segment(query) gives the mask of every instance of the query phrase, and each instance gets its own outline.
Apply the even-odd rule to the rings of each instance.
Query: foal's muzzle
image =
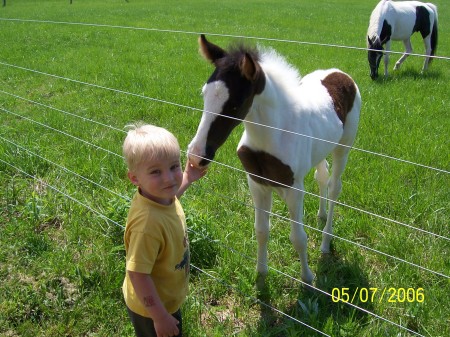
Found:
[[[205,149],[205,155],[203,159],[199,162],[199,165],[203,167],[209,165],[212,159],[213,160],[215,156],[215,154],[217,149],[215,147],[207,145]]]
[[[206,146],[205,150],[205,154],[201,155],[197,153],[194,152],[196,151],[189,153],[188,151],[188,155],[190,162],[196,166],[200,167],[204,167],[209,165],[214,158],[216,150],[217,149],[211,146]]]

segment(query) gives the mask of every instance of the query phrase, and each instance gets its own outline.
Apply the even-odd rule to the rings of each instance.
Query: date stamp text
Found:
[[[346,287],[340,288],[333,288],[331,293],[333,302],[337,302],[341,301],[345,303],[353,303],[360,302],[365,303],[370,302],[370,303],[387,301],[389,303],[401,303],[406,302],[411,303],[415,302],[422,303],[425,301],[425,294],[423,288],[406,288],[386,287],[382,288],[374,287],[356,287],[354,290]]]

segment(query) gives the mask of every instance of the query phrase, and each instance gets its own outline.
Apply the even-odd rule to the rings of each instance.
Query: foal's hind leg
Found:
[[[289,209],[291,220],[291,228],[290,239],[295,249],[299,255],[301,266],[301,277],[303,281],[310,284],[313,280],[314,276],[309,267],[307,255],[307,235],[304,229],[303,222],[303,216],[304,188],[303,183],[296,185],[297,189],[284,189],[284,188],[277,190],[279,194],[286,202]]]
[[[422,74],[424,72],[428,69],[429,62],[431,61],[431,58],[430,58],[432,50],[431,45],[431,35],[427,36],[429,37],[424,38],[425,51],[427,56],[425,59],[422,70]]]
[[[406,59],[409,55],[409,54],[413,52],[413,51],[410,39],[408,39],[403,41],[405,48],[405,52],[401,57],[396,63],[394,67],[394,71],[395,70],[399,69],[401,65]]]
[[[330,253],[330,244],[332,237],[330,234],[334,233],[332,228],[334,208],[335,202],[339,196],[342,189],[342,184],[341,177],[346,165],[349,153],[349,148],[340,146],[338,146],[333,150],[332,155],[333,162],[332,165],[332,171],[331,178],[329,182],[329,194],[328,192],[329,204],[328,215],[326,224],[323,230],[321,249],[322,253]]]
[[[314,176],[319,186],[320,196],[318,216],[320,220],[326,221],[327,217],[327,213],[326,208],[327,201],[328,183],[329,179],[328,164],[325,159],[316,166],[316,170]]]
[[[388,40],[386,43],[385,47],[384,60],[384,76],[386,77],[388,76],[388,72],[389,56],[390,46],[391,44],[391,40]]]

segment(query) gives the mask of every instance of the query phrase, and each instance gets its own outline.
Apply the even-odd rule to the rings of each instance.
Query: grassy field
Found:
[[[244,174],[227,166],[243,169],[234,152],[243,126],[234,131],[227,143],[220,149],[207,176],[192,187],[182,199],[190,228],[192,259],[191,292],[182,310],[186,336],[416,336],[450,336],[450,247],[449,238],[450,170],[449,61],[441,58],[432,62],[428,73],[421,75],[422,57],[411,57],[387,79],[370,80],[366,51],[291,42],[304,41],[364,48],[368,19],[377,1],[338,0],[260,1],[146,1],[142,0],[116,1],[85,0],[59,1],[8,0],[6,7],[0,7],[0,251],[0,336],[133,336],[120,291],[124,273],[123,228],[133,187],[127,180],[121,153],[125,125],[138,119],[165,127],[177,135],[184,150],[196,131],[202,105],[200,90],[213,68],[198,55],[197,35],[204,32],[212,42],[225,46],[237,39],[274,48],[305,74],[320,68],[337,67],[351,74],[360,88],[364,106],[355,147],[404,160],[400,161],[353,149],[343,179],[343,190],[340,201],[355,208],[335,207],[335,234],[354,243],[334,238],[332,255],[322,256],[319,250],[321,235],[316,218],[318,199],[307,195],[305,205],[310,265],[316,276],[314,286],[328,293],[350,294],[350,301],[360,309],[343,302],[335,303],[321,291],[307,289],[298,281],[300,265],[290,241],[286,206],[275,197],[269,256],[270,271],[264,289],[256,290],[256,241],[254,236],[252,203]],[[446,0],[435,0],[441,20],[437,55],[450,56],[450,3]],[[318,192],[311,173],[305,183],[307,191]],[[414,36],[415,53],[424,53],[420,36]],[[393,50],[402,51],[402,43],[394,42]],[[397,222],[381,219],[366,213],[370,212]],[[410,290],[406,299],[401,289]],[[392,55],[391,66],[399,56]]]

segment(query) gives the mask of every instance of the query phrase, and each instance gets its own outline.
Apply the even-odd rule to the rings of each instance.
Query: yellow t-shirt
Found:
[[[188,239],[184,212],[178,199],[168,206],[159,204],[142,196],[139,192],[136,192],[131,203],[124,235],[124,239],[126,254],[126,270],[149,274],[154,282],[160,298],[169,313],[174,313],[179,309],[186,297],[188,289],[189,266],[190,260]],[[123,292],[126,304],[130,310],[144,317],[150,316],[136,294],[127,273],[123,285]]]

